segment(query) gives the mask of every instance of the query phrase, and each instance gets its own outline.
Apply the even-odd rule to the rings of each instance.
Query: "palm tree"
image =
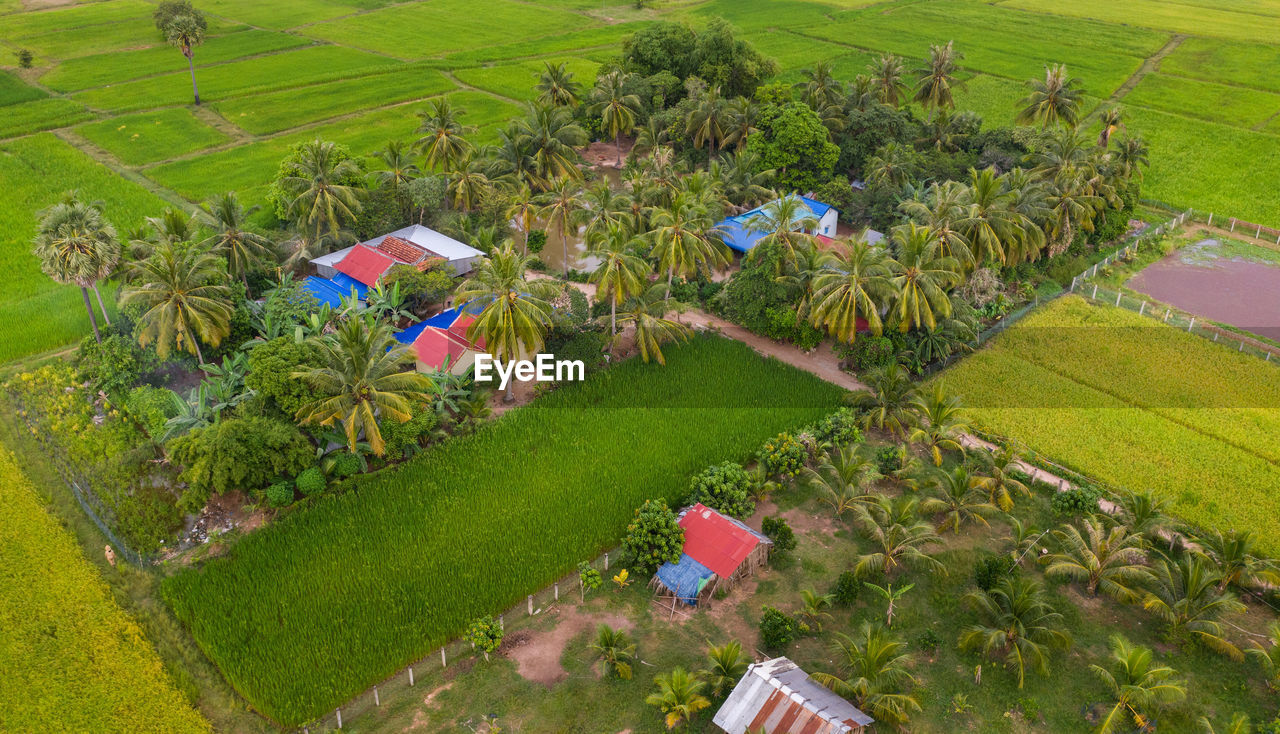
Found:
[[[592,103],[589,109],[591,113],[601,115],[602,131],[613,137],[615,144],[617,166],[622,167],[620,140],[621,136],[630,134],[635,129],[636,117],[642,106],[639,98],[636,94],[625,91],[629,77],[620,71],[614,71],[599,78],[592,92]]]
[[[701,671],[701,675],[709,679],[710,683],[712,696],[717,698],[733,688],[745,672],[748,666],[748,659],[744,656],[741,644],[736,641],[732,641],[720,646],[709,646],[707,653],[710,668]]]
[[[639,126],[633,151],[638,154],[648,154],[665,145],[668,140],[668,132],[667,128],[660,126],[656,117],[651,116],[644,123]]]
[[[945,567],[936,559],[924,552],[923,548],[939,543],[940,539],[931,525],[918,519],[919,501],[913,497],[904,497],[894,501],[880,496],[875,502],[855,506],[858,522],[876,550],[858,557],[854,572],[861,576],[877,571],[888,577],[902,566],[925,566],[945,573]]]
[[[1026,249],[1017,242],[1027,236],[1027,230],[1035,229],[1034,225],[1010,207],[1015,194],[1007,189],[992,167],[979,171],[970,168],[970,184],[961,200],[963,214],[956,225],[976,263],[992,261],[1004,265],[1016,264],[1015,254],[1019,255]]]
[[[1142,537],[1123,526],[1117,525],[1107,530],[1099,519],[1085,518],[1080,521],[1084,531],[1069,523],[1053,533],[1063,546],[1060,552],[1047,557],[1044,562],[1048,564],[1046,574],[1052,577],[1062,577],[1085,582],[1087,591],[1091,597],[1100,590],[1108,595],[1123,601],[1137,601],[1140,597],[1137,589],[1151,580],[1152,575],[1145,565]]]
[[[203,43],[205,32],[205,24],[198,18],[190,14],[182,14],[169,21],[165,28],[166,39],[172,46],[177,47],[188,61],[190,74],[193,86],[194,104],[200,106],[200,99],[194,71],[194,48]]]
[[[1280,574],[1273,563],[1259,553],[1256,541],[1251,531],[1234,529],[1226,532],[1219,530],[1199,535],[1197,540],[1202,550],[1218,567],[1220,574],[1217,591],[1222,593],[1230,584],[1241,588],[1248,588],[1261,584],[1280,585]]]
[[[1280,621],[1274,621],[1268,629],[1268,645],[1264,646],[1256,643],[1254,648],[1246,651],[1247,655],[1258,662],[1268,677],[1268,685],[1274,690],[1280,690]]]
[[[428,110],[419,113],[421,120],[418,130],[423,135],[414,144],[424,156],[427,167],[439,171],[452,170],[474,146],[463,137],[468,131],[457,119],[466,112],[461,109],[455,109],[446,96],[430,101]]]
[[[528,173],[532,186],[542,191],[548,190],[555,179],[563,178],[580,179],[582,174],[577,165],[579,158],[576,148],[587,143],[587,133],[574,119],[569,108],[534,104],[530,103],[526,109],[526,115],[516,121],[516,141],[523,148],[529,150],[530,168]]]
[[[548,190],[535,199],[543,206],[537,211],[537,217],[553,225],[562,243],[562,263],[564,275],[568,277],[569,265],[568,241],[571,235],[576,237],[579,223],[583,212],[583,201],[580,195],[581,191],[575,179],[568,177],[560,177],[551,182]]]
[[[730,260],[727,247],[717,238],[712,237],[709,233],[711,222],[705,209],[696,206],[683,194],[677,194],[670,207],[658,208],[652,212],[651,217],[653,247],[649,255],[656,261],[658,270],[666,272],[666,283],[669,288],[675,276],[690,277],[700,272],[709,278],[713,270],[726,266]]]
[[[203,247],[209,247],[213,253],[226,256],[229,273],[234,277],[239,277],[247,287],[247,272],[257,263],[274,258],[273,242],[267,237],[252,231],[247,226],[247,218],[260,207],[255,205],[246,209],[239,201],[235,192],[227,192],[217,198],[204,203],[197,214],[202,224],[212,230],[213,234],[200,243]]]
[[[885,53],[881,55],[868,66],[871,72],[871,80],[875,90],[876,97],[879,102],[897,108],[906,97],[908,86],[904,78],[905,72],[905,67],[902,59],[894,55]]]
[[[918,681],[909,671],[909,656],[906,643],[892,638],[885,627],[863,621],[854,637],[838,633],[834,649],[837,654],[840,676],[827,673],[814,673],[812,677],[817,682],[850,701],[879,721],[895,724],[906,722],[912,712],[921,711],[920,702],[909,691]]]
[[[868,429],[873,427],[898,436],[905,436],[913,425],[915,414],[912,409],[916,392],[915,387],[904,368],[897,363],[874,369],[865,376],[870,389],[853,393],[850,397],[851,404],[863,413],[863,424]]]
[[[1235,712],[1231,717],[1225,729],[1223,730],[1223,734],[1253,734],[1254,730],[1249,717],[1245,714],[1240,712]],[[1201,734],[1217,734],[1217,731],[1210,720],[1206,717],[1201,716],[1198,722],[1201,728]]]
[[[1014,119],[1020,124],[1039,124],[1043,128],[1062,125],[1074,128],[1078,122],[1080,103],[1082,93],[1080,80],[1069,76],[1064,63],[1046,67],[1044,80],[1032,80],[1028,82],[1031,92],[1019,103],[1023,106]]]
[[[835,78],[831,63],[827,61],[818,61],[812,68],[801,71],[802,80],[793,85],[794,89],[799,92],[801,100],[814,110],[818,110],[829,106],[842,104],[844,100],[844,92],[841,82]]]
[[[896,189],[901,189],[912,179],[918,166],[916,162],[918,156],[910,145],[892,141],[880,148],[865,164],[864,173],[867,183],[873,186],[890,186]]]
[[[690,135],[695,148],[708,147],[708,162],[716,157],[717,147],[723,144],[726,134],[726,130],[731,120],[725,100],[720,95],[718,87],[705,92],[698,101],[697,106],[691,110],[686,121],[686,134]]]
[[[942,383],[934,383],[932,390],[922,395],[916,395],[912,407],[919,419],[917,425],[908,436],[908,441],[921,444],[929,450],[936,466],[942,466],[943,450],[963,452],[964,448],[959,438],[971,429],[971,422],[962,415],[963,404],[958,395],[947,394]]]
[[[811,283],[810,319],[814,326],[824,329],[838,340],[851,344],[855,341],[859,319],[864,320],[871,332],[878,336],[882,333],[881,307],[891,290],[887,257],[883,249],[869,245],[863,238],[850,240],[842,250],[822,254]]]
[[[738,152],[742,151],[750,135],[757,131],[756,123],[759,116],[759,105],[753,100],[747,97],[736,97],[729,102],[726,110],[728,121],[723,142],[723,146],[733,145]]]
[[[683,342],[689,339],[691,330],[687,325],[665,318],[668,308],[669,288],[661,284],[656,284],[643,293],[628,301],[619,316],[618,321],[623,324],[635,324],[635,341],[643,361],[648,363],[652,357],[661,365],[665,365],[665,359],[661,349],[662,344],[670,342]]]
[[[1186,697],[1185,683],[1176,679],[1176,671],[1169,667],[1155,664],[1150,648],[1129,643],[1123,636],[1116,635],[1111,638],[1112,670],[1095,664],[1089,667],[1104,684],[1115,703],[1104,717],[1095,731],[1099,734],[1110,734],[1123,730],[1125,720],[1131,716],[1135,722],[1146,722],[1150,711],[1168,703],[1178,702]]]
[[[626,224],[628,232],[638,231],[631,228],[626,216],[631,209],[632,199],[627,193],[613,189],[607,180],[602,180],[585,190],[580,200],[585,210],[583,216],[583,222],[587,238],[606,230],[613,224]]]
[[[1126,525],[1134,532],[1143,536],[1150,544],[1168,532],[1167,527],[1168,523],[1167,512],[1170,502],[1167,498],[1158,496],[1148,490],[1141,492],[1125,492],[1119,498],[1117,504]]]
[[[617,308],[629,299],[642,293],[647,285],[651,267],[645,259],[634,254],[634,250],[643,245],[643,240],[633,235],[625,224],[619,222],[609,225],[606,231],[597,230],[588,234],[589,251],[599,259],[599,263],[589,276],[589,281],[597,287],[596,298],[609,303],[611,335],[617,337]]]
[[[833,604],[835,598],[834,594],[820,595],[811,589],[801,590],[801,608],[798,614],[814,632],[821,632],[823,619],[831,619],[832,615],[825,610]]]
[[[81,290],[85,306],[96,341],[102,341],[87,290],[92,287],[97,294],[96,284],[114,269],[120,258],[121,248],[114,229],[98,208],[75,199],[57,204],[42,212],[37,234],[33,240],[33,253],[41,263],[42,270],[57,283],[77,285]],[[106,324],[110,323],[99,293],[98,302]]]
[[[401,188],[421,176],[421,170],[413,160],[410,149],[402,140],[389,141],[383,148],[373,155],[383,167],[372,172],[371,176],[378,186],[391,188],[392,192],[398,194]]]
[[[1246,607],[1229,592],[1223,592],[1215,588],[1219,575],[1212,569],[1210,560],[1200,555],[1183,553],[1176,559],[1162,558],[1153,565],[1154,580],[1143,602],[1144,608],[1152,612],[1168,625],[1170,635],[1175,638],[1186,635],[1235,660],[1243,660],[1243,654],[1238,647],[1225,638],[1223,625],[1216,620],[1224,614],[1242,612]]]
[[[1121,171],[1126,178],[1131,177],[1136,174],[1138,178],[1142,178],[1142,168],[1149,165],[1149,149],[1144,139],[1140,137],[1131,137],[1127,135],[1119,140],[1115,155]]]
[[[982,467],[974,478],[977,487],[988,493],[990,502],[1006,512],[1010,511],[1014,505],[1013,494],[1021,494],[1030,498],[1031,493],[1027,485],[1017,478],[1016,474],[1021,472],[1017,455],[1012,449],[1006,447],[995,451],[978,453]]]
[[[710,701],[701,693],[707,685],[695,674],[689,673],[682,667],[676,667],[668,674],[658,674],[653,680],[659,689],[645,698],[645,703],[658,707],[665,716],[665,722],[668,729],[672,729],[682,724],[687,724],[696,713],[710,706]]]
[[[951,307],[946,290],[959,281],[958,264],[954,257],[940,255],[938,240],[930,229],[911,223],[894,228],[891,237],[897,256],[890,261],[891,276],[890,283],[897,294],[897,301],[891,310],[902,332],[923,326],[934,328],[937,324],[937,316],[950,317]]]
[[[1099,120],[1101,127],[1097,143],[1098,147],[1104,149],[1108,148],[1112,137],[1116,131],[1126,128],[1123,121],[1123,109],[1117,105],[1111,105],[1099,112]]]
[[[1016,669],[1019,689],[1023,688],[1027,666],[1045,676],[1049,674],[1049,654],[1052,649],[1069,647],[1071,637],[1062,629],[1063,619],[1046,598],[1040,584],[1032,580],[1016,576],[1003,576],[990,590],[970,592],[964,599],[981,617],[981,622],[970,626],[961,633],[958,644],[961,649],[981,649],[986,656],[998,655],[1003,658],[1005,666]]]
[[[300,228],[315,233],[325,232],[333,239],[342,239],[344,225],[354,221],[362,208],[356,187],[342,182],[360,175],[360,169],[355,160],[341,158],[339,149],[335,143],[317,139],[299,146],[297,160],[289,160],[282,164],[283,174],[278,180],[278,185],[290,198],[288,210]]]
[[[300,423],[327,426],[340,424],[344,430],[348,449],[354,453],[362,434],[375,455],[382,456],[386,451],[378,420],[393,419],[403,423],[413,417],[414,404],[428,400],[435,388],[431,378],[412,369],[413,356],[407,347],[396,342],[389,326],[367,314],[345,319],[334,333],[315,340],[321,366],[292,373],[293,378],[307,382],[320,396],[301,408],[296,416]]]
[[[818,228],[818,220],[799,197],[794,195],[781,198],[766,204],[742,224],[747,231],[764,233],[748,254],[748,258],[770,246],[777,246],[782,254],[781,264],[793,264],[799,259],[798,251],[812,249],[815,238],[809,233]]]
[[[572,107],[578,104],[581,88],[580,84],[573,79],[574,73],[567,70],[567,65],[563,62],[553,65],[551,61],[546,61],[538,82],[535,86],[538,96],[538,102],[554,106],[563,106]]]
[[[921,504],[922,511],[932,513],[941,513],[943,518],[938,527],[939,532],[950,528],[957,534],[962,524],[970,521],[988,525],[986,517],[999,511],[997,507],[988,501],[988,495],[977,485],[977,480],[965,466],[958,466],[949,471],[936,471],[932,485],[935,495],[925,499]]]
[[[803,473],[809,486],[818,491],[823,501],[831,504],[836,515],[840,516],[861,502],[874,501],[874,496],[861,490],[865,484],[881,478],[874,458],[862,444],[847,444],[824,452],[816,467],[805,466]]]
[[[543,348],[546,334],[551,325],[551,307],[549,302],[559,291],[558,286],[550,280],[525,280],[530,258],[515,251],[509,240],[505,245],[481,260],[467,280],[458,287],[454,297],[455,303],[466,304],[473,303],[484,304],[484,308],[468,328],[467,337],[473,342],[483,341],[487,350],[501,363],[516,360],[525,354],[535,354]],[[507,402],[514,400],[509,383],[506,398]]]
[[[144,311],[137,321],[139,340],[144,346],[154,341],[160,358],[168,357],[171,345],[196,355],[200,364],[205,362],[199,343],[201,339],[216,347],[230,332],[229,322],[233,312],[230,289],[224,284],[224,271],[218,258],[206,250],[181,243],[162,243],[149,259],[136,264],[136,273],[131,284],[123,293],[122,303],[127,305],[138,304]]]
[[[748,150],[739,150],[723,161],[717,161],[710,170],[719,180],[727,200],[740,210],[750,209],[776,196],[770,186],[776,173],[771,169],[759,170],[759,155]]]
[[[899,207],[915,223],[926,227],[936,241],[939,254],[953,258],[966,270],[971,269],[977,264],[974,244],[966,237],[962,224],[969,214],[969,208],[966,204],[968,189],[958,181],[945,181],[941,183],[934,183],[922,191],[912,190],[912,196],[900,203]]]
[[[594,650],[601,661],[604,676],[608,677],[613,674],[624,680],[630,680],[632,676],[632,664],[636,651],[636,644],[625,630],[612,628],[607,624],[602,623],[598,625],[596,637],[590,647]]]
[[[930,112],[930,120],[934,111],[939,111],[954,107],[953,91],[964,86],[956,80],[957,62],[964,56],[953,49],[953,42],[949,41],[944,45],[931,45],[928,62],[916,71],[919,75],[914,100]]]
[[[453,207],[464,212],[469,212],[478,206],[492,189],[493,184],[485,173],[486,161],[472,152],[467,153],[457,162],[457,166],[451,170],[447,188],[453,195]]]
[[[1042,532],[1033,524],[1029,523],[1025,524],[1016,517],[1010,516],[1008,520],[1010,525],[1010,534],[1001,538],[1001,540],[1009,541],[1012,545],[1008,555],[1021,566],[1026,556],[1041,547],[1040,541],[1046,533]]]

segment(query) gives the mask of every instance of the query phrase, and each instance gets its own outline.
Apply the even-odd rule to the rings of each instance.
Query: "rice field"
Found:
[[[168,578],[164,588],[173,608],[228,679],[259,711],[284,724],[295,725],[327,712],[347,698],[458,635],[473,617],[499,611],[616,544],[635,507],[652,496],[674,501],[687,490],[688,477],[711,463],[749,457],[767,437],[822,417],[838,405],[843,390],[777,361],[763,359],[742,343],[705,336],[669,351],[665,368],[632,360],[559,390],[466,436],[428,450],[396,469],[360,479],[355,485],[242,539],[228,556]]]
[[[1254,531],[1271,553],[1280,552],[1280,536],[1273,521],[1280,509],[1280,371],[1277,367],[1127,310],[1089,304],[1078,297],[1064,297],[1027,317],[937,379],[962,396],[972,416],[988,431],[1013,438],[1069,467],[1112,484],[1134,490],[1151,490],[1169,498],[1178,517],[1208,527],[1230,527]]]
[[[1005,0],[1001,5],[1011,8],[1100,20],[1110,23],[1165,30],[1197,35],[1217,36],[1234,39],[1275,42],[1276,10],[1274,5],[1259,3],[1177,2],[1163,2],[1159,0],[1126,0],[1122,2],[1107,0],[1074,0],[1068,4],[1051,0]]]
[[[229,136],[201,120],[186,108],[171,108],[153,112],[142,113],[111,118],[77,127],[75,132],[94,144],[103,148],[126,164],[140,165],[208,148],[229,141]]]
[[[0,729],[11,732],[62,731],[112,731],[165,734],[208,732],[212,729],[173,685],[162,663],[136,622],[121,610],[95,567],[86,561],[72,535],[45,511],[35,491],[8,451],[0,447],[0,576],[11,591],[0,596],[0,616],[6,627],[0,638],[5,684],[0,690]]]
[[[1242,128],[1255,128],[1280,113],[1280,94],[1240,87],[1158,74],[1149,74],[1126,96],[1125,103]]]
[[[552,57],[533,61],[528,61],[515,64],[460,70],[454,72],[455,77],[466,84],[507,98],[520,100],[527,99],[547,64],[565,64],[567,70],[574,74],[574,79],[585,88],[594,84],[599,63],[585,59],[569,57]]]
[[[1276,92],[1280,92],[1280,79],[1272,72],[1280,63],[1280,46],[1192,37],[1186,39],[1160,63],[1162,72],[1191,78],[1237,85]]]

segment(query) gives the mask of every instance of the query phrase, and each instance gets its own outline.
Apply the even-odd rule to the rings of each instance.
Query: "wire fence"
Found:
[[[1208,226],[1214,226],[1214,222],[1217,221],[1217,226],[1226,229],[1232,234],[1239,233],[1260,240],[1274,240],[1275,245],[1280,246],[1280,229],[1273,228],[1233,217],[1216,217],[1212,212],[1202,217],[1196,217],[1194,221],[1202,221]]]

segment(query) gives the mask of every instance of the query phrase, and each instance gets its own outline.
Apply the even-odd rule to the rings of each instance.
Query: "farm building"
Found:
[[[364,299],[369,289],[374,287],[385,273],[397,264],[409,265],[424,270],[443,263],[457,276],[471,271],[475,260],[483,254],[478,250],[428,228],[415,224],[313,259],[309,262],[316,267],[317,275],[309,277],[305,286],[321,302],[336,306],[354,291],[357,298]]]
[[[729,248],[743,255],[753,248],[766,233],[748,230],[747,222],[774,201],[760,207],[723,220],[717,225],[720,230],[723,241]],[[801,211],[800,216],[813,216],[819,220],[818,227],[811,234],[827,237],[833,237],[837,234],[838,212],[833,206],[803,196],[799,196],[807,211]]]
[[[474,363],[476,354],[484,349],[484,341],[472,342],[467,335],[467,329],[473,323],[480,308],[468,305],[461,308],[451,308],[411,326],[395,334],[395,339],[402,344],[409,345],[414,354],[418,371],[423,372],[447,371],[456,375],[462,375],[469,371]]]
[[[767,560],[772,541],[743,523],[699,504],[681,511],[678,522],[685,532],[683,551],[679,563],[665,563],[655,575],[651,583],[659,592],[670,598],[673,611],[676,599],[692,606],[722,588],[727,590],[744,577],[754,574]]]
[[[768,734],[841,734],[848,732],[862,732],[875,721],[846,700],[814,681],[792,661],[784,656],[751,665],[713,718],[713,723],[727,734],[743,734],[747,732],[764,732]]]

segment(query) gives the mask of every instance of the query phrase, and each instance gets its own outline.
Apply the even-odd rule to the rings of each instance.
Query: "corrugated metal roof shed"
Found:
[[[814,681],[794,663],[784,656],[751,665],[714,717],[712,722],[728,734],[740,734],[762,730],[769,734],[841,734],[860,731],[875,721],[849,702]]]
[[[729,579],[757,545],[768,540],[745,525],[699,503],[683,513],[678,522],[685,530],[684,552],[723,578]]]
[[[335,269],[342,273],[367,286],[371,287],[375,285],[380,277],[395,263],[394,259],[387,255],[364,245],[357,245],[339,262],[334,265]]]

